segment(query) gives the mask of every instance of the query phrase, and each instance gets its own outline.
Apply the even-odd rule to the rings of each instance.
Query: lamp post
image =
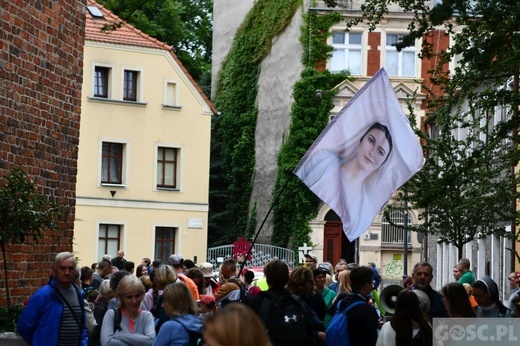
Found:
[[[406,190],[404,190],[404,209],[405,211],[403,221],[403,227],[404,225],[403,234],[403,276],[402,274],[403,282],[408,277],[407,272],[408,274],[408,204],[407,199],[408,195]]]

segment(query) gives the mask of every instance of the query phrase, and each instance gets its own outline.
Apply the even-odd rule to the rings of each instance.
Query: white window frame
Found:
[[[120,73],[120,99],[126,102],[143,103],[144,97],[144,90],[143,86],[144,76],[144,70],[142,67],[128,66],[121,66]],[[136,87],[137,88],[136,93],[136,101],[124,100],[124,79],[125,71],[133,71],[138,73]]]
[[[151,233],[152,235],[152,245],[153,255],[155,256],[157,255],[155,250],[156,244],[156,234],[157,228],[173,228],[174,232],[173,237],[174,246],[172,254],[173,253],[178,253],[180,248],[180,240],[181,226],[178,224],[172,224],[156,223],[158,224],[153,224],[153,228]],[[156,258],[158,257],[153,257]]]
[[[384,35],[384,48],[385,54],[384,65],[389,77],[417,78],[418,63],[417,52],[417,42],[415,42],[413,46],[405,47],[398,53],[396,47],[388,44],[388,37],[391,36],[398,36],[404,36],[404,33],[393,32],[389,32]],[[403,59],[405,53],[413,53],[414,59],[413,76],[403,75]],[[398,61],[397,64],[398,69],[397,74],[391,74],[387,66],[388,56],[388,52],[397,52]]]
[[[121,187],[127,187],[129,182],[129,169],[130,161],[129,157],[130,149],[130,140],[124,140],[108,138],[100,138],[98,145],[98,158],[99,162],[98,167],[98,186]],[[103,143],[115,143],[122,144],[123,146],[122,161],[121,184],[108,183],[102,182],[102,157]]]
[[[95,230],[96,237],[95,250],[94,258],[98,257],[100,253],[100,246],[99,241],[100,231],[100,227],[102,224],[120,226],[120,231],[119,248],[123,249],[126,248],[126,234],[128,229],[128,225],[127,221],[117,220],[111,220],[101,219],[96,221],[96,232]],[[115,256],[115,254],[108,254],[112,256]],[[101,261],[101,257],[97,259]],[[106,254],[102,254],[102,256]]]
[[[114,66],[110,64],[94,62],[92,64],[92,72],[91,81],[92,81],[90,93],[91,94],[93,98],[105,99],[108,100],[113,98],[114,78]],[[95,87],[96,71],[96,67],[106,68],[108,69],[107,90],[107,96],[106,98],[98,96],[94,96],[95,94]]]
[[[175,143],[155,143],[154,148],[154,176],[153,183],[154,181],[153,191],[181,191],[182,189],[183,166],[184,148],[182,145]],[[158,187],[158,182],[157,178],[158,172],[158,152],[159,148],[171,148],[177,150],[176,177],[177,176],[175,188]]]
[[[348,70],[352,75],[359,76],[363,75],[364,67],[364,54],[363,43],[365,39],[364,37],[364,33],[359,31],[348,32],[333,30],[332,35],[330,39],[331,44],[335,51],[338,50],[342,50],[346,53],[344,54],[345,60],[343,63],[344,68],[340,69],[333,69],[332,63],[333,55],[330,59],[329,64],[329,70],[332,72],[339,72],[344,70]],[[349,52],[359,52],[360,59],[359,64],[359,71],[352,71],[348,63],[349,61]],[[351,34],[360,35],[361,40],[361,44],[352,44],[348,43]],[[335,33],[340,34],[344,34],[344,42],[341,44],[333,42],[333,37]],[[332,54],[334,55],[334,51]]]
[[[174,79],[166,79],[165,78],[164,83],[163,108],[164,107],[180,110],[182,108],[180,100],[180,84],[178,80]],[[170,94],[169,89],[169,85],[174,85],[175,87],[174,95],[172,97]],[[173,102],[169,101],[173,98]]]

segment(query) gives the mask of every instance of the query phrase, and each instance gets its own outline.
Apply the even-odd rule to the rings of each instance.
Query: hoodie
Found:
[[[184,346],[190,344],[190,334],[197,334],[200,339],[202,336],[202,320],[200,317],[189,314],[180,316],[176,316],[163,324],[157,336],[153,345],[156,346]]]

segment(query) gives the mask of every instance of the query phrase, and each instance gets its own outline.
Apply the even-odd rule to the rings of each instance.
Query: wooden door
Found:
[[[341,221],[327,221],[324,228],[324,261],[330,262],[334,265],[342,256],[342,236],[343,232],[341,226]]]

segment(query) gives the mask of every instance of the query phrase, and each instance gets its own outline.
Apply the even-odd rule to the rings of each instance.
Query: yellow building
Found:
[[[119,248],[124,250],[126,259],[140,264],[143,257],[166,259],[172,252],[200,262],[206,261],[211,116],[216,113],[214,107],[178,60],[171,47],[137,30],[93,1],[89,0],[87,13],[80,135],[78,163],[74,249],[82,266],[99,261],[104,254],[115,256]]]

